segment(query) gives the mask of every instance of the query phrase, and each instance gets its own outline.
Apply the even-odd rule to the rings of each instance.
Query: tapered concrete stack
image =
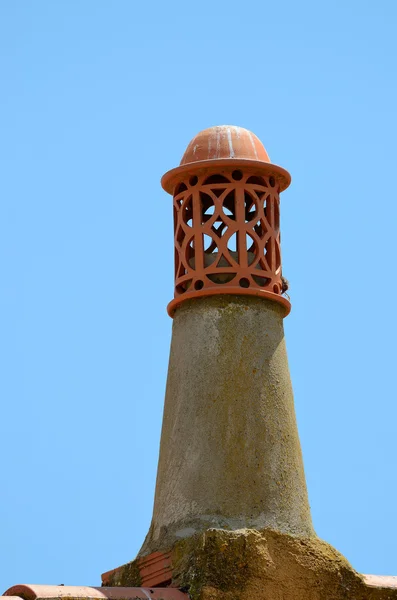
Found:
[[[175,261],[175,295],[167,310],[174,319],[152,526],[136,560],[103,575],[104,585],[179,586],[195,598],[252,598],[294,600],[358,598],[397,598],[390,584],[371,586],[331,547],[317,538],[312,527],[284,338],[283,319],[290,311],[286,280],[282,274],[280,239],[280,193],[290,184],[289,172],[272,164],[261,142],[250,132],[239,127],[221,126],[202,131],[190,142],[179,166],[163,176],[162,185],[173,197]]]

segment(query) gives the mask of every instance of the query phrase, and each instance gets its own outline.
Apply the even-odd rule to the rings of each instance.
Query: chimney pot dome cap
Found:
[[[167,192],[172,194],[175,186],[183,173],[193,170],[212,167],[233,166],[237,168],[246,166],[255,168],[270,174],[274,174],[279,181],[281,191],[287,188],[291,180],[289,173],[284,169],[271,163],[269,156],[263,144],[255,134],[248,130],[239,126],[219,125],[201,131],[190,141],[182,158],[179,166],[166,173],[162,179],[162,186]]]
[[[244,128],[236,126],[225,125],[221,125],[206,129],[198,133],[189,143],[180,163],[181,165],[206,160],[229,159],[243,159],[258,160],[263,162],[270,163],[270,159],[262,143],[255,134]]]

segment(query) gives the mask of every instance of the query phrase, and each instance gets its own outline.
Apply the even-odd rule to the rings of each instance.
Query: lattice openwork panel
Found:
[[[206,290],[212,294],[222,289],[222,293],[251,293],[265,291],[281,295],[281,269],[279,215],[279,191],[277,181],[272,175],[258,175],[240,170],[223,169],[219,172],[191,175],[177,185],[174,194],[175,260],[175,297],[197,295],[205,295]]]

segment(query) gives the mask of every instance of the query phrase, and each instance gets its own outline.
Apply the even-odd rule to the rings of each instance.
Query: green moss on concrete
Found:
[[[210,530],[192,538],[176,543],[173,550],[173,585],[180,587],[188,587],[192,600],[275,600],[378,600],[397,599],[397,590],[382,590],[370,588],[364,584],[363,578],[354,570],[345,558],[330,545],[315,537],[303,539],[268,530],[264,531],[246,530],[231,532],[220,530]]]
[[[187,589],[191,600],[280,600],[397,600],[397,589],[386,589],[369,587],[343,556],[329,544],[316,537],[300,538],[270,530],[259,530],[248,529],[233,531],[211,529],[175,543],[172,552],[172,587]],[[140,587],[141,583],[137,559],[116,570],[106,582],[108,586]]]

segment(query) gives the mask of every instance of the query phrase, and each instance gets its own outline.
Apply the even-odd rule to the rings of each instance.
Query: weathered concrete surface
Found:
[[[315,537],[307,538],[298,538],[268,530],[262,532],[250,530],[232,532],[210,530],[205,533],[176,544],[173,555],[173,585],[189,587],[189,594],[193,599],[208,600],[295,600],[378,600],[397,599],[397,589],[371,587],[366,584],[363,577],[354,570],[345,558],[330,545]]]
[[[298,538],[269,530],[261,531],[248,530],[232,532],[210,530],[191,539],[182,541],[175,545],[173,556],[174,586],[188,586],[191,598],[205,600],[244,599],[273,600],[340,600],[351,599],[358,600],[370,598],[362,577],[354,571],[346,559],[331,546],[315,537],[307,538]],[[385,594],[372,598],[389,598]],[[393,597],[397,599],[397,591]]]
[[[210,528],[233,530],[245,528],[262,529],[266,528],[302,537],[314,535],[307,495],[300,444],[297,430],[283,328],[283,312],[276,302],[245,296],[214,296],[185,302],[175,311],[152,525],[139,556],[171,548],[175,542]]]
[[[367,576],[359,575],[343,556],[327,543],[315,537],[301,538],[269,530],[260,531],[247,529],[232,531],[211,529],[175,543],[172,552],[172,586],[188,591],[191,600],[274,600],[397,600],[397,589],[395,578]],[[139,585],[139,581],[131,577],[132,570],[126,565],[116,571],[108,585],[120,586]]]

